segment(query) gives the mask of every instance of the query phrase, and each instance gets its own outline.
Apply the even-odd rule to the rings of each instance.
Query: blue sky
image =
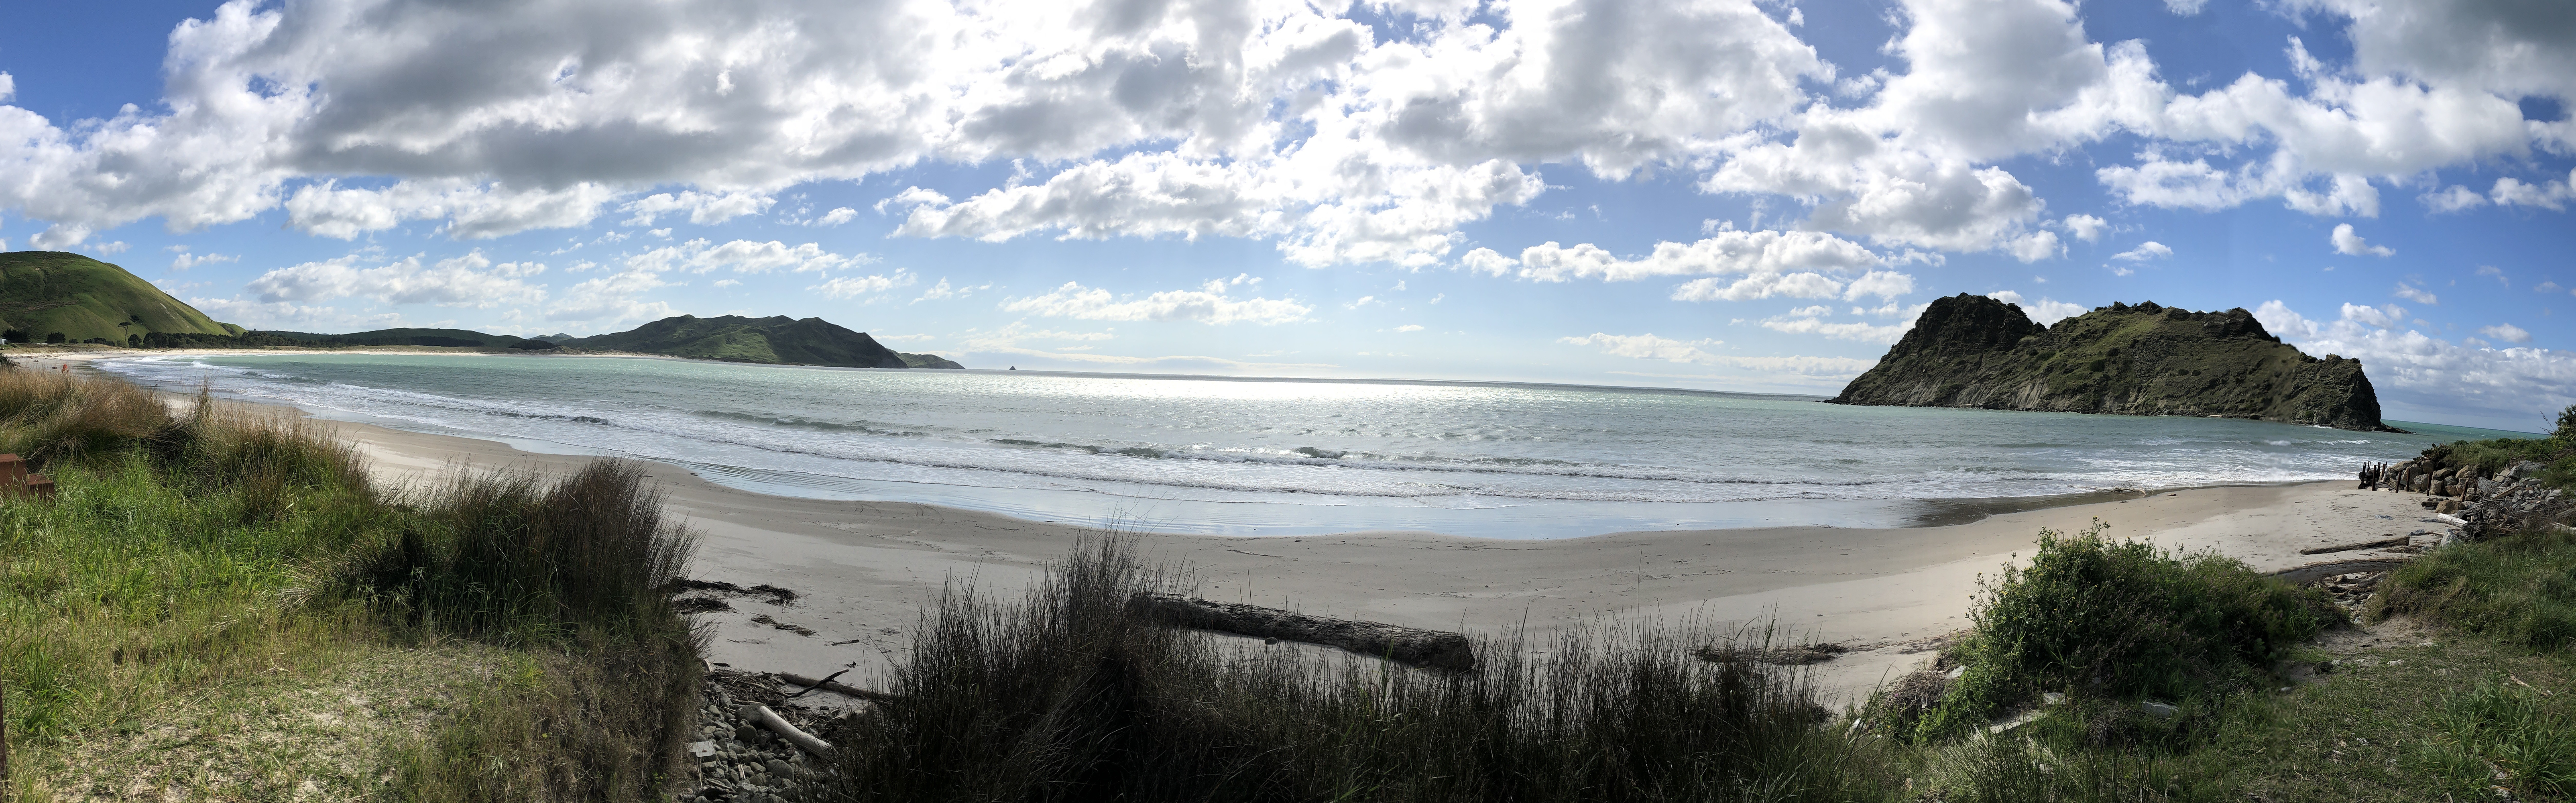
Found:
[[[1214,374],[1502,379],[1828,394],[1875,360],[1933,297],[1995,293],[2046,321],[2115,301],[2251,311],[2305,350],[2362,358],[2392,418],[2531,430],[2576,398],[2568,205],[2576,202],[2576,12],[2552,2],[2302,0],[2256,4],[2026,0],[1714,0],[1664,3],[1417,0],[1372,5],[1174,0],[1062,3],[549,0],[506,4],[312,0],[293,2],[10,3],[0,13],[0,248],[74,250],[119,263],[227,322],[308,332],[447,325],[526,335],[616,331],[674,313],[817,316],[971,366]]]

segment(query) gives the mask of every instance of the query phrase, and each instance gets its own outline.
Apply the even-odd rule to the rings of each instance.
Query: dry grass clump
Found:
[[[1023,602],[1001,604],[952,593],[928,616],[910,662],[898,669],[888,690],[898,697],[836,733],[845,796],[854,801],[1119,800],[1142,801],[1836,800],[1877,797],[1877,762],[1851,760],[1868,747],[1830,728],[1794,669],[1695,657],[1706,639],[1616,627],[1567,633],[1542,656],[1509,641],[1484,642],[1478,669],[1465,673],[1421,672],[1372,661],[1314,662],[1282,650],[1266,656],[1230,654],[1208,636],[1156,626],[1128,605],[1137,592],[1174,590],[1120,541],[1085,544]]]

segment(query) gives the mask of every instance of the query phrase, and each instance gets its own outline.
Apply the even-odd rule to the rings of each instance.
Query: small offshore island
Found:
[[[1852,381],[1832,403],[2238,418],[2376,432],[2404,432],[2383,423],[2375,393],[2359,361],[2338,356],[2312,357],[2272,336],[2246,309],[2198,313],[2146,302],[2134,307],[2118,302],[2046,327],[2031,320],[2018,305],[1964,293],[1933,301],[1914,326],[1873,368]]]

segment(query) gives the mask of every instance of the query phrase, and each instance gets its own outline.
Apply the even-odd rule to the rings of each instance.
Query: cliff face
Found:
[[[2397,431],[2383,424],[2374,391],[2357,359],[2311,357],[2273,337],[2244,309],[2202,313],[2145,303],[2134,307],[2119,303],[2045,327],[2030,320],[2018,306],[1965,293],[1933,302],[1907,334],[1876,366],[1853,381],[1833,402],[1849,404],[1955,407],[2142,415],[2222,416],[2370,431]]]

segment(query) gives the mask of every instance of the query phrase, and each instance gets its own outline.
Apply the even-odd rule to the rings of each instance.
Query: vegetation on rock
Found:
[[[731,315],[706,318],[684,315],[655,321],[629,331],[561,341],[560,345],[587,350],[624,351],[740,362],[874,368],[911,368],[904,356],[882,346],[867,334],[853,331],[817,318],[796,319],[780,316],[754,319]]]
[[[2148,302],[2133,307],[2118,303],[2044,327],[2030,320],[2018,306],[1965,293],[1933,302],[1904,337],[1872,369],[1855,379],[1832,401],[1845,404],[1921,406],[2146,415],[2219,416],[2373,431],[2395,431],[2381,422],[2379,403],[2359,361],[2336,356],[2312,357],[2270,335],[2248,311],[2194,312]]]

